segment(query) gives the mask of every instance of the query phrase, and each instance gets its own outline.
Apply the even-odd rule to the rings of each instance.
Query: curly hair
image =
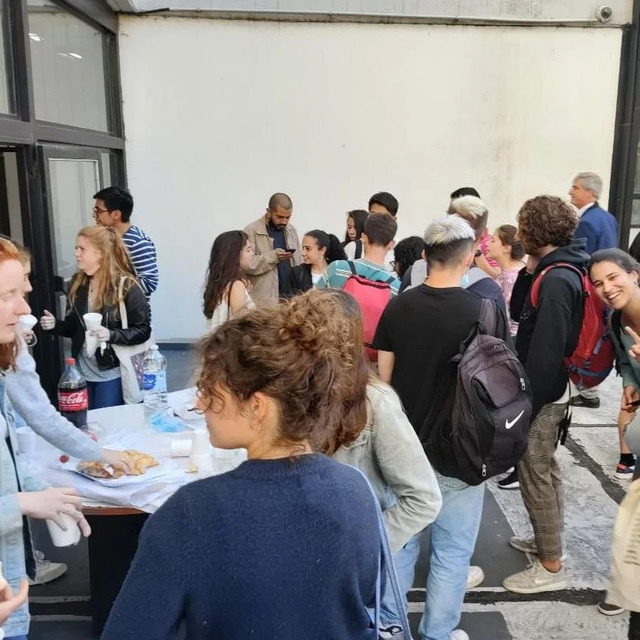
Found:
[[[339,304],[334,298],[316,290],[312,290],[278,306],[258,308],[239,318],[230,320],[204,339],[201,345],[201,370],[197,385],[199,397],[206,408],[223,407],[224,399],[221,390],[227,391],[241,406],[246,404],[254,393],[261,392],[277,401],[280,415],[278,444],[296,444],[308,441],[315,450],[331,449],[339,428],[345,428],[346,419],[366,424],[366,379],[354,379],[356,349],[349,320],[343,315]]]
[[[577,215],[570,206],[558,197],[547,195],[541,195],[526,201],[522,206],[517,216],[518,226],[518,235],[525,251],[530,254],[536,254],[538,250],[546,246],[563,247],[571,243],[578,221]]]

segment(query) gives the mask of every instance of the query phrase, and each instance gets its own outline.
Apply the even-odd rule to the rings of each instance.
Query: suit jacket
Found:
[[[279,295],[278,268],[278,259],[273,244],[273,240],[268,234],[264,215],[244,229],[244,230],[253,246],[255,255],[250,266],[246,271],[252,284],[251,297],[256,304],[274,303],[278,301]],[[300,244],[296,230],[292,225],[288,224],[284,231],[286,246],[295,250],[291,260],[292,266],[300,264],[301,260]]]
[[[575,240],[582,239],[586,239],[586,252],[591,254],[600,249],[616,248],[618,240],[618,225],[614,216],[602,208],[596,201],[592,206],[583,213],[580,219],[578,226],[574,235]]]

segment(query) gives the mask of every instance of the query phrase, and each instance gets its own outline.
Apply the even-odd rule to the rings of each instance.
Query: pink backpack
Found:
[[[373,340],[381,315],[392,296],[390,285],[396,280],[393,275],[383,282],[373,281],[358,274],[354,262],[348,261],[351,272],[342,290],[353,296],[359,304],[363,321],[363,338],[369,360],[373,362],[377,362],[377,351],[371,347]]]

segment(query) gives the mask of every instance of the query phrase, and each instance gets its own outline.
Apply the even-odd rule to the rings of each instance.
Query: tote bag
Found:
[[[612,564],[611,581],[607,596],[606,601],[632,611],[640,612],[640,479],[633,482],[626,496],[620,505],[615,525],[612,552]]]
[[[143,363],[146,353],[155,342],[152,334],[149,339],[143,343],[136,345],[125,345],[111,344],[119,360],[122,386],[124,400],[126,404],[137,404],[143,401]],[[118,291],[119,306],[122,328],[128,329],[128,320],[124,297],[124,286],[125,278],[121,277],[119,284]]]

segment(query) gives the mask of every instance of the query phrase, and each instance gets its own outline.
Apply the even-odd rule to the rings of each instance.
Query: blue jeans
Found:
[[[481,521],[485,488],[483,484],[476,486],[470,486],[457,479],[449,478],[436,474],[443,499],[443,506],[435,521],[428,527],[427,532],[430,537],[430,562],[426,588],[426,596],[425,609],[418,629],[422,640],[450,640],[451,634],[460,621],[462,605],[465,595],[469,564],[475,547]]]
[[[113,380],[101,382],[87,382],[88,397],[89,403],[89,409],[97,409],[107,407],[124,405],[124,401],[122,387],[122,381],[120,377]]]
[[[406,605],[406,595],[408,591],[413,585],[416,564],[420,553],[420,549],[419,534],[408,541],[403,548],[395,554],[393,559],[398,579],[401,594],[403,594],[405,607]],[[394,624],[399,624],[400,620],[400,616],[391,585],[387,580],[385,584],[383,595],[381,602],[380,619],[381,625],[385,627]]]

